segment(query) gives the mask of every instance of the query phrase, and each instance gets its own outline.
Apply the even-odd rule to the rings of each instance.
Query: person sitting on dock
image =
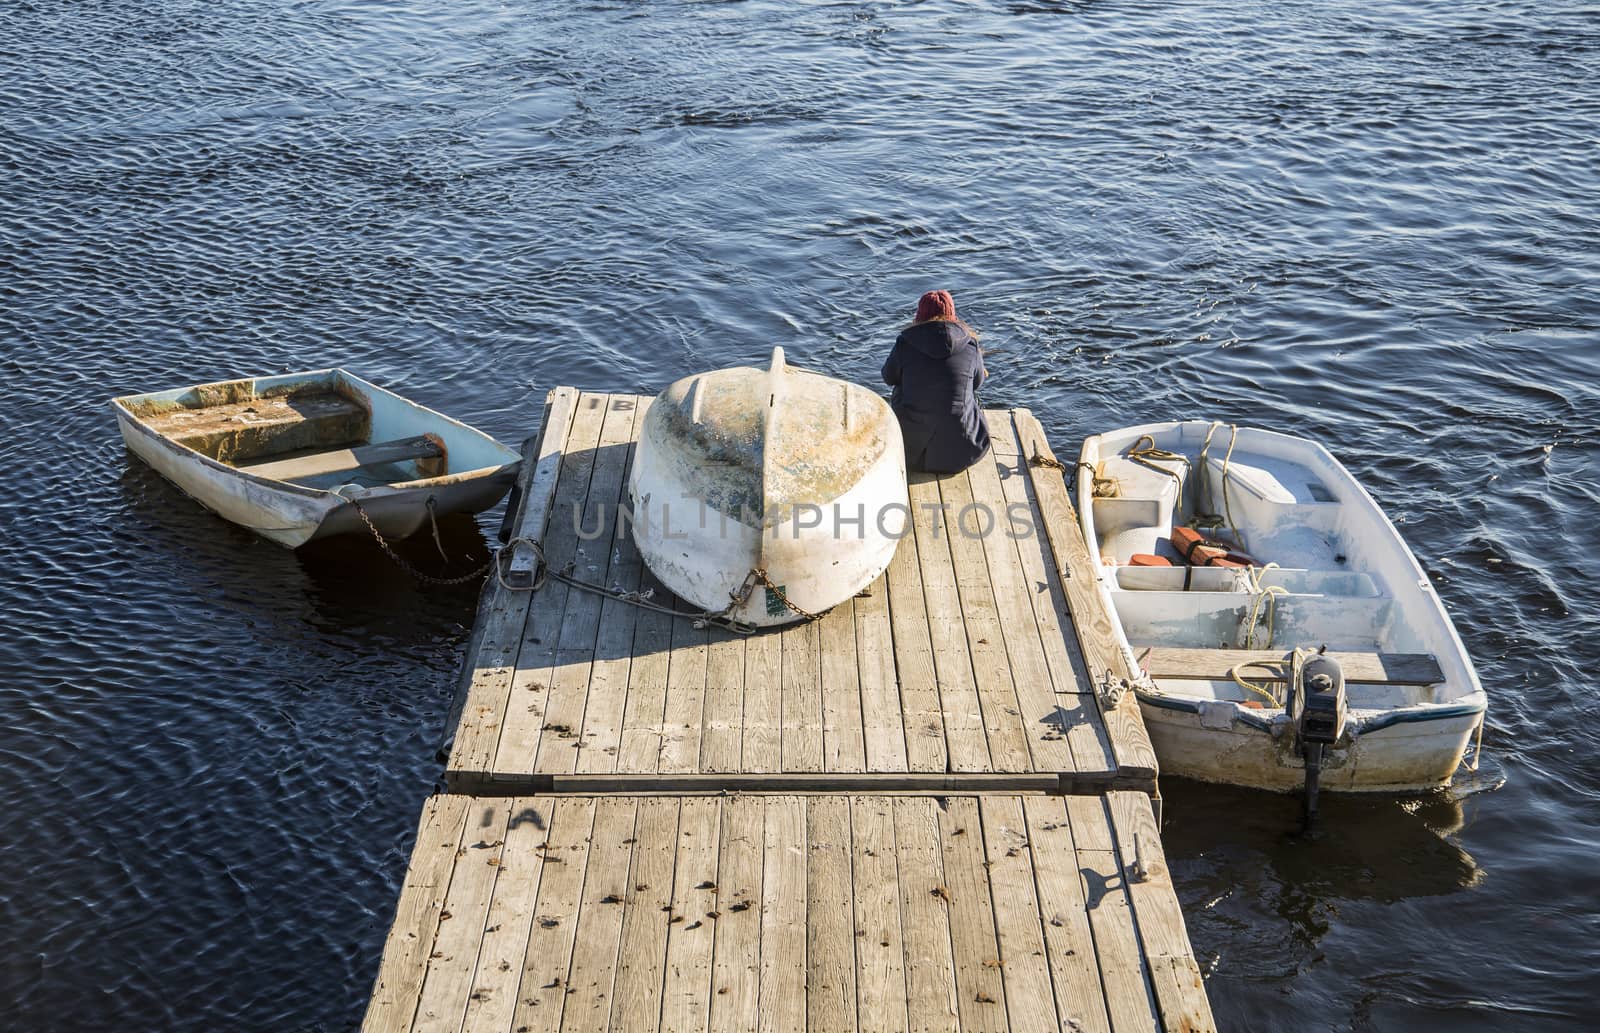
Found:
[[[990,433],[976,399],[976,391],[987,375],[976,333],[957,317],[952,297],[946,290],[933,290],[921,296],[914,321],[899,334],[881,373],[884,381],[893,388],[890,403],[901,425],[908,470],[936,473],[955,473],[967,469],[989,450]]]

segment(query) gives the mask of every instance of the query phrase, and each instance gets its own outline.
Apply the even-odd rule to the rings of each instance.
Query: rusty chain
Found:
[[[347,498],[381,549],[398,567],[418,581],[437,586],[450,587],[463,584],[481,578],[487,573],[494,561],[492,559],[468,574],[452,578],[442,578],[427,574],[419,570],[397,553],[379,531],[360,502],[352,498]]]

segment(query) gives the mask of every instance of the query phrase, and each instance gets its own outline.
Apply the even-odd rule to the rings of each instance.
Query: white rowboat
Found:
[[[652,402],[640,435],[630,481],[634,537],[646,565],[666,587],[694,606],[741,624],[783,624],[849,600],[887,568],[909,516],[903,445],[897,420],[884,399],[862,387],[785,365],[781,348],[774,348],[769,369],[738,367],[691,376],[672,384]]]
[[[1321,754],[1321,787],[1349,791],[1408,791],[1449,784],[1484,716],[1487,700],[1470,659],[1428,577],[1375,501],[1326,449],[1313,442],[1269,431],[1186,422],[1147,424],[1087,438],[1077,476],[1083,534],[1102,559],[1098,588],[1118,619],[1116,633],[1134,668],[1147,674],[1135,688],[1163,773],[1275,790],[1299,789],[1308,768],[1296,728],[1293,667],[1324,647],[1342,669],[1345,693],[1337,736]],[[1254,562],[1243,568],[1186,565],[1170,544],[1173,528],[1209,525],[1208,534],[1230,540]],[[1176,565],[1131,566],[1135,555],[1163,557]]]
[[[365,532],[356,502],[385,537],[402,538],[428,526],[430,504],[435,514],[482,511],[495,504],[513,484],[520,456],[474,429],[336,368],[208,384],[116,398],[111,401],[127,448],[210,511],[289,548],[336,534]]]

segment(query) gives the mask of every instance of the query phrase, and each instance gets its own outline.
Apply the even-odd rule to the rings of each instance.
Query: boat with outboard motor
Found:
[[[1282,791],[1306,787],[1313,806],[1318,787],[1350,791],[1416,791],[1449,783],[1484,721],[1487,695],[1435,589],[1390,520],[1345,467],[1317,442],[1265,430],[1191,421],[1147,424],[1098,434],[1085,440],[1076,474],[1082,532],[1102,560],[1098,587],[1117,620],[1116,637],[1140,676],[1135,691],[1163,773]]]
[[[479,512],[494,505],[510,489],[520,463],[518,454],[485,434],[338,368],[206,384],[114,398],[112,403],[126,447],[210,511],[289,548],[334,535],[362,531],[364,525],[386,537],[402,538],[427,527],[435,514]]]
[[[768,368],[736,367],[694,375],[673,383],[653,401],[643,423],[630,480],[634,539],[648,568],[667,588],[720,621],[751,626],[783,624],[810,616],[852,598],[887,568],[910,515],[903,445],[896,417],[882,397],[864,387],[787,365],[781,348],[773,348]]]

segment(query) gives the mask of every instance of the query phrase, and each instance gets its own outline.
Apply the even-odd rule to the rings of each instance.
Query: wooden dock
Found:
[[[1212,1030],[1213,1020],[1160,849],[1153,754],[1133,700],[1102,691],[1131,675],[1115,651],[1062,475],[1038,424],[1026,410],[989,411],[993,454],[965,474],[911,478],[912,525],[888,571],[864,593],[816,621],[740,636],[548,579],[534,592],[485,586],[449,740],[444,793],[427,802],[364,1030]],[[646,398],[555,389],[526,455],[510,536],[539,542],[550,568],[597,585],[674,602],[644,567],[619,514]]]

